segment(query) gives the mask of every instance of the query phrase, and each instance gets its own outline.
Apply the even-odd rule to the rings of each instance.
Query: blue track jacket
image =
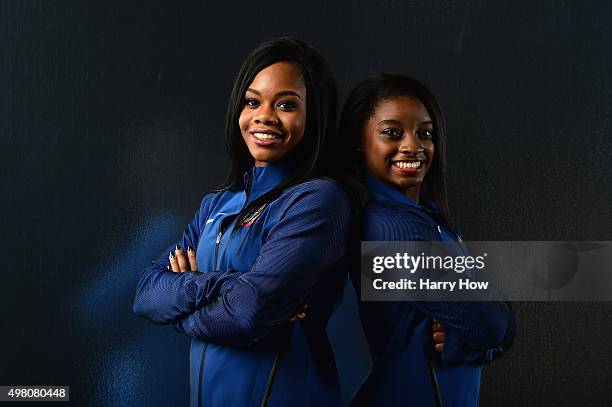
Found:
[[[410,406],[425,407],[432,406],[456,407],[477,406],[479,402],[481,364],[492,359],[493,352],[503,350],[510,346],[515,334],[514,314],[509,303],[475,301],[471,302],[361,302],[360,309],[362,321],[374,362],[374,368],[355,401],[354,405],[383,406]],[[366,185],[373,201],[364,211],[362,223],[362,241],[457,241],[457,251],[462,252],[460,238],[450,231],[433,206],[421,206],[394,187],[368,174],[366,178]],[[433,350],[432,327],[433,318],[439,320],[445,328],[445,348],[441,354]]]
[[[158,324],[172,324],[178,331],[191,337],[190,362],[191,406],[336,406],[341,404],[337,373],[325,326],[346,279],[346,234],[350,219],[350,199],[334,182],[323,179],[313,179],[286,189],[281,196],[261,209],[255,221],[234,227],[232,221],[245,205],[279,184],[289,174],[287,165],[272,163],[264,167],[254,167],[244,175],[244,188],[207,194],[204,198],[194,220],[187,228],[178,244],[185,249],[189,246],[196,248],[198,272],[173,273],[167,270],[167,252],[142,272],[135,297],[134,312]],[[285,322],[304,303],[309,305],[306,319],[299,322]]]

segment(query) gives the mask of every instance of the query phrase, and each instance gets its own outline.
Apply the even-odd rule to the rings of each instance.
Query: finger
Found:
[[[433,331],[444,331],[444,328],[442,324],[438,323],[434,323],[432,327],[433,329]]]
[[[444,332],[435,332],[433,335],[433,337],[434,341],[439,342],[444,342],[445,338],[445,336]]]
[[[180,271],[179,267],[175,254],[172,252],[171,251],[169,255],[169,259],[170,267],[171,271],[175,272],[179,272]]]
[[[435,350],[438,352],[442,352],[444,348],[444,343],[438,343],[436,344],[435,345]]]
[[[187,251],[190,269],[192,271],[197,271],[196,253],[194,249],[190,246],[188,246],[188,250]]]
[[[175,255],[177,259],[180,272],[184,272],[188,270],[188,262],[185,256],[182,248],[178,245],[177,244],[175,252]]]

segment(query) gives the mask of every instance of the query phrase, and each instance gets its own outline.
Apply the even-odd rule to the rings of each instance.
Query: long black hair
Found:
[[[284,189],[308,179],[324,175],[329,168],[323,153],[328,143],[336,137],[336,121],[337,93],[335,80],[332,72],[319,52],[301,41],[290,37],[282,37],[269,40],[261,44],[250,53],[237,74],[230,96],[227,111],[225,133],[226,149],[231,161],[231,169],[224,183],[218,190],[244,188],[242,175],[254,165],[254,161],[243,139],[238,121],[245,104],[245,92],[257,74],[263,69],[277,62],[293,62],[299,66],[306,88],[306,105],[307,117],[304,135],[298,144],[283,159],[291,162],[293,170],[290,175],[277,186],[244,207],[237,217],[235,224],[239,225],[262,206],[278,197]]]
[[[433,126],[433,140],[435,151],[432,163],[423,181],[422,191],[427,199],[435,203],[446,221],[451,224],[446,190],[445,175],[445,158],[446,130],[444,116],[440,106],[432,92],[425,85],[413,78],[405,75],[388,73],[373,76],[360,83],[351,93],[345,103],[340,120],[340,141],[351,147],[346,149],[346,153],[351,155],[349,162],[354,164],[353,171],[359,172],[360,165],[354,165],[361,162],[361,152],[357,151],[361,143],[365,123],[374,113],[380,103],[394,96],[408,96],[416,98],[422,102],[431,117]],[[351,171],[349,167],[344,171]]]

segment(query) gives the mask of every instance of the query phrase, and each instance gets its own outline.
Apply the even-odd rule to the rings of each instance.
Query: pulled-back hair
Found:
[[[446,133],[444,115],[433,93],[424,85],[414,78],[404,75],[389,73],[374,75],[360,83],[350,94],[343,108],[340,121],[340,140],[349,146],[345,151],[352,156],[348,161],[353,168],[344,168],[345,171],[351,171],[359,172],[361,156],[357,149],[361,144],[365,123],[375,112],[380,103],[396,96],[408,96],[416,98],[423,103],[431,118],[433,126],[433,141],[435,148],[435,153],[430,167],[423,181],[421,190],[426,199],[435,203],[446,220],[450,223],[450,216],[446,192],[445,177],[445,155]]]

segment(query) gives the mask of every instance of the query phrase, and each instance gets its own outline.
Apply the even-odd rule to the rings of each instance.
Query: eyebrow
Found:
[[[396,120],[390,119],[385,119],[387,120],[383,120],[378,123],[380,125],[386,125],[388,124],[401,126],[402,124],[401,122]],[[432,121],[428,120],[425,121],[421,122],[420,121],[419,125],[430,124],[432,124]]]
[[[294,96],[300,99],[301,99],[301,96],[297,93],[293,91],[288,90],[284,90],[284,91],[277,92],[275,96],[277,97],[282,96]],[[261,96],[260,92],[254,89],[248,87],[247,92],[251,92],[257,95]]]

